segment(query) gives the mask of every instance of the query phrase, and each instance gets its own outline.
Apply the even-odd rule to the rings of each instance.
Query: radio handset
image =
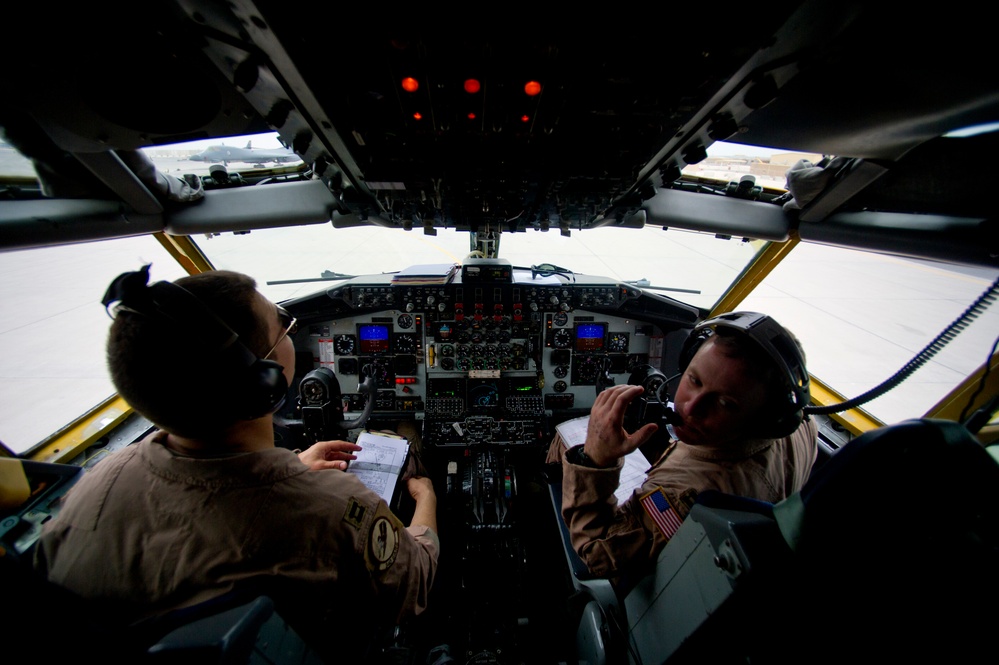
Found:
[[[356,419],[345,421],[343,415],[342,393],[336,376],[332,370],[324,367],[309,372],[301,381],[299,387],[299,403],[302,415],[302,421],[307,439],[312,444],[318,441],[337,439],[350,430],[362,427],[371,415],[375,401],[374,397],[375,391],[374,379],[368,376],[358,388],[359,392],[366,394],[365,406],[362,412]]]
[[[680,374],[668,378],[660,371],[649,365],[642,365],[635,369],[629,378],[628,384],[643,386],[644,392],[633,400],[625,413],[624,428],[631,433],[648,423],[656,423],[663,429],[670,431],[670,425],[682,423],[682,418],[672,409],[666,385]]]

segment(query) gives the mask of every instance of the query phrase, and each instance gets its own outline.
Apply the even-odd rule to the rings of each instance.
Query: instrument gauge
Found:
[[[339,335],[334,339],[334,350],[337,355],[352,355],[355,353],[356,345],[356,340],[354,335],[345,334]]]
[[[554,383],[553,388],[555,392],[560,393],[564,392],[568,387],[565,381],[558,380]]]
[[[565,327],[568,321],[568,317],[567,313],[563,311],[559,311],[554,315],[553,320],[554,325],[561,327]]]
[[[555,331],[552,340],[554,348],[559,349],[569,349],[572,343],[572,333],[570,330],[562,328]]]
[[[554,376],[558,378],[562,378],[566,377],[568,373],[568,369],[564,366],[559,365],[555,367],[553,371]]]
[[[416,339],[412,334],[400,334],[395,339],[395,352],[406,354],[415,352],[417,344]]]
[[[597,357],[591,356],[587,356],[580,359],[576,364],[576,377],[578,383],[589,384],[595,381],[600,371],[601,366],[601,362]]]
[[[610,352],[618,352],[622,353],[628,351],[628,345],[629,341],[627,333],[609,333],[607,339],[607,350]]]
[[[400,314],[397,320],[397,324],[400,328],[404,329],[408,329],[412,327],[414,323],[413,317],[408,314]]]

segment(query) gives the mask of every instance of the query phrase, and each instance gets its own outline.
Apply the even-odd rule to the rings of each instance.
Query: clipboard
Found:
[[[409,462],[410,448],[408,440],[401,436],[379,432],[363,431],[358,437],[356,443],[361,446],[362,450],[355,452],[356,458],[349,462],[346,472],[355,475],[363,484],[381,497],[391,509],[399,499],[399,480],[405,471]]]

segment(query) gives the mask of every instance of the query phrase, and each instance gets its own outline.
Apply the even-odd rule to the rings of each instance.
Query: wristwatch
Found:
[[[569,462],[581,466],[589,468],[605,468],[598,465],[586,454],[583,445],[578,445],[569,449],[566,453]]]

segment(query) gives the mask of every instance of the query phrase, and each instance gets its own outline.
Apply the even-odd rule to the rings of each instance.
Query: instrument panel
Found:
[[[547,443],[548,420],[554,415],[590,409],[600,386],[626,382],[634,368],[647,364],[661,366],[664,352],[664,328],[681,327],[697,315],[687,305],[600,277],[578,282],[539,280],[510,269],[510,278],[499,281],[462,281],[462,274],[446,285],[393,284],[391,275],[362,276],[319,294],[284,303],[303,323],[293,340],[298,351],[312,356],[313,369],[326,368],[334,373],[342,389],[344,417],[361,412],[365,399],[355,388],[369,376],[377,388],[373,415],[423,419],[423,444],[440,447],[485,444],[523,446]],[[664,315],[635,317],[630,310],[656,312],[655,303]]]

